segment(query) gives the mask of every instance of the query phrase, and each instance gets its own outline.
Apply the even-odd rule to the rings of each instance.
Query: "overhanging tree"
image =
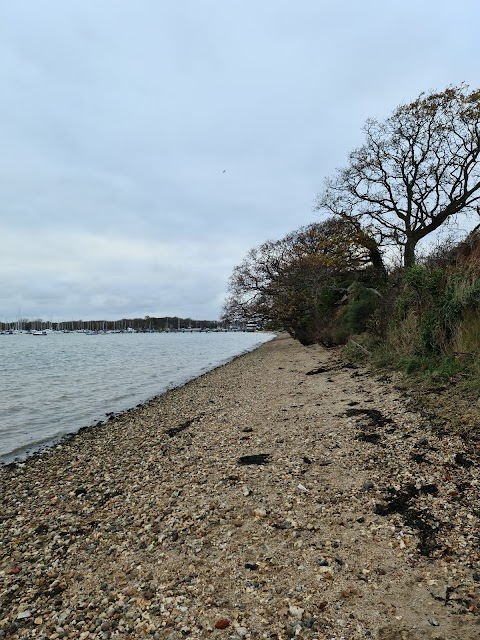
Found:
[[[393,245],[401,248],[404,266],[415,264],[415,254],[418,243],[441,226],[453,221],[459,212],[468,213],[477,210],[480,197],[480,90],[470,91],[466,85],[447,88],[444,92],[422,94],[414,102],[398,107],[384,123],[370,118],[364,128],[366,142],[350,154],[348,166],[338,170],[334,178],[326,180],[324,192],[317,197],[317,209],[365,225],[374,235],[380,246]]]
[[[223,308],[223,319],[228,321],[263,320],[277,328],[282,327],[305,345],[317,341],[329,317],[336,309],[335,304],[345,295],[345,280],[367,272],[369,267],[378,275],[384,273],[382,258],[374,240],[362,230],[358,223],[333,217],[321,223],[314,223],[291,233],[277,241],[267,241],[257,248],[250,250],[243,262],[235,268],[229,282],[229,296]]]

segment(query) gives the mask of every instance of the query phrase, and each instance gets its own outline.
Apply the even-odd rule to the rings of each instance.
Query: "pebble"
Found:
[[[247,635],[248,631],[246,627],[240,626],[236,626],[235,628],[235,632],[241,637],[245,637]]]
[[[304,609],[294,605],[289,605],[289,610],[290,614],[296,618],[302,618],[303,614],[305,610]]]
[[[221,630],[225,629],[230,626],[230,621],[227,619],[220,619],[216,621],[214,627],[217,629],[221,629]]]
[[[31,611],[29,610],[25,610],[18,613],[17,618],[19,620],[27,619],[31,617],[32,615]]]

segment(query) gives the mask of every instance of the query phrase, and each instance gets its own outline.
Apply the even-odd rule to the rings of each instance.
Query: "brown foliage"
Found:
[[[289,234],[279,241],[268,241],[249,252],[243,262],[235,268],[229,283],[229,296],[224,306],[223,318],[230,321],[242,321],[250,319],[268,321],[276,327],[283,327],[303,343],[314,342],[327,322],[325,311],[319,302],[331,291],[339,290],[338,280],[348,274],[354,274],[373,264],[383,273],[383,265],[379,251],[374,241],[358,224],[339,218],[331,218],[322,222],[309,225]]]

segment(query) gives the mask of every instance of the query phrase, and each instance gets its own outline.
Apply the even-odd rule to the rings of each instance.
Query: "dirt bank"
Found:
[[[278,339],[168,394],[94,429],[87,430],[41,456],[0,471],[0,638],[168,638],[346,638],[475,640],[480,636],[480,574],[478,468],[474,453],[459,436],[436,436],[390,383],[341,362],[338,352],[300,345],[287,338]]]

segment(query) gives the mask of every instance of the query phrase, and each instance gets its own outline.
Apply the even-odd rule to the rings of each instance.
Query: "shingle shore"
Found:
[[[389,382],[343,364],[338,353],[316,346],[307,348],[282,337],[138,408],[81,433],[24,464],[0,469],[0,638],[100,638],[346,638],[474,640],[480,636],[480,563],[477,459],[460,438],[434,435]]]

